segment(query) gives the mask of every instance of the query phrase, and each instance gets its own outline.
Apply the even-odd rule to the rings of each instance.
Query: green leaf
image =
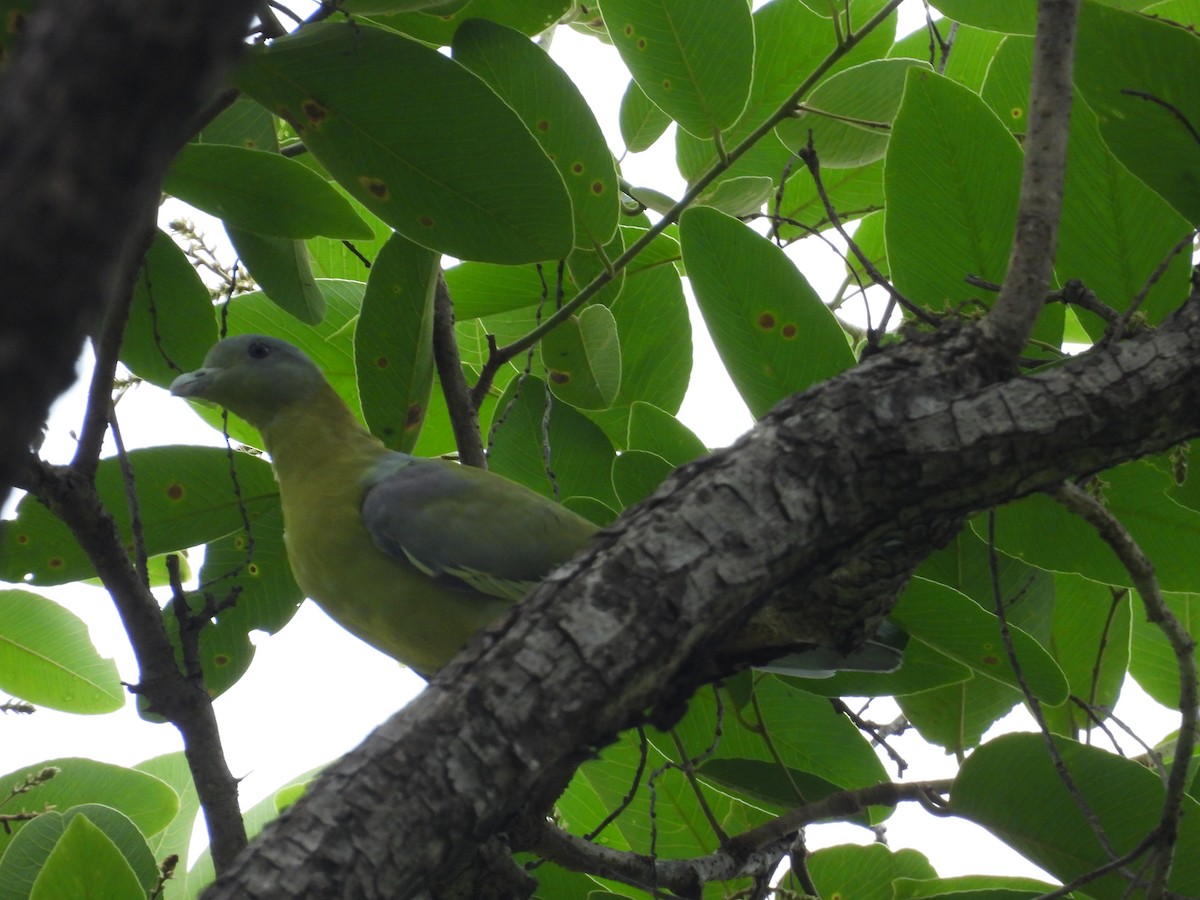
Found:
[[[839,323],[781,250],[736,220],[710,209],[696,208],[684,212],[680,228],[684,257],[699,307],[722,359],[740,393],[756,419],[783,398],[830,377],[854,364],[854,358]]]
[[[167,234],[158,229],[139,270],[120,356],[122,363],[138,376],[160,387],[165,387],[181,373],[200,367],[208,350],[218,337],[210,294],[184,253]]]
[[[230,487],[230,460],[223,449],[192,446],[166,446],[131,451],[128,455],[134,474],[146,550],[150,556],[195,546],[242,528],[242,513]],[[91,563],[65,525],[48,510],[28,497],[19,504],[17,519],[4,522],[0,534],[0,577],[7,581],[43,585],[60,584],[93,576]],[[244,454],[235,454],[242,503],[252,521],[278,504],[278,489],[268,463]],[[102,460],[97,471],[97,488],[102,502],[115,519],[128,552],[134,550],[121,466],[115,458]]]
[[[1034,33],[1036,22],[1036,0],[1012,0],[999,4],[985,0],[931,0],[931,5],[953,20],[977,28],[1013,34],[1030,35]]]
[[[540,346],[541,359],[547,371],[547,380],[555,396],[579,409],[605,409],[612,405],[617,396],[621,379],[621,351],[616,321],[609,309],[602,305],[590,305],[543,337]]]
[[[619,112],[619,125],[622,137],[629,152],[637,153],[646,150],[660,139],[671,122],[671,118],[651,101],[636,81],[631,80],[622,97]]]
[[[1101,473],[1095,485],[1107,509],[1116,516],[1153,562],[1162,588],[1169,591],[1200,591],[1194,560],[1200,557],[1200,514],[1175,502],[1165,494],[1170,478],[1148,462],[1133,462]],[[1045,569],[1057,572],[1074,572],[1099,583],[1131,586],[1131,577],[1091,526],[1045,495],[1036,495],[1004,505],[996,510],[996,540],[998,549]]]
[[[700,439],[673,415],[649,403],[636,401],[630,405],[629,425],[627,445],[629,449],[651,452],[664,459],[674,468],[707,454],[708,450]]]
[[[616,230],[619,201],[616,171],[603,134],[585,99],[573,82],[543,50],[518,31],[481,19],[470,19],[457,30],[453,43],[453,58],[487,83],[518,115],[557,168],[569,194],[574,212],[576,246],[588,248],[609,242]]]
[[[754,31],[748,5],[740,0],[602,0],[601,9],[610,36],[631,73],[651,101],[692,134],[706,139],[734,124],[745,107],[750,92],[754,54]]]
[[[822,173],[822,184],[831,203],[845,222],[884,208],[883,163],[878,161],[861,167],[846,169],[832,169]],[[786,183],[779,212],[789,220],[780,227],[780,237],[785,240],[808,236],[812,229],[823,230],[830,227],[828,213],[814,183],[803,166],[799,168]],[[885,264],[882,270],[889,271]]]
[[[1097,717],[1103,720],[1117,702],[1130,660],[1131,600],[1128,592],[1114,590],[1079,577],[1059,574],[1055,576],[1055,599],[1052,652],[1056,661],[1067,677],[1071,695],[1087,703]],[[1074,738],[1076,731],[1093,728],[1096,722],[1070,702],[1059,707],[1043,710],[1054,732]]]
[[[611,443],[593,423],[569,406],[557,401],[551,403],[548,432],[543,432],[543,421],[549,399],[544,381],[531,377],[513,380],[497,404],[496,421],[490,440],[489,467],[494,471],[550,497],[591,497],[616,509],[618,504],[609,476],[614,453]]]
[[[219,144],[191,144],[183,146],[163,181],[166,192],[240,229],[272,236],[299,239],[320,235],[339,238],[363,238],[371,236],[371,230],[346,201],[317,174],[305,166],[277,153]]]
[[[1034,863],[1065,882],[1102,867],[1109,860],[1080,809],[1079,801],[1069,792],[1048,753],[1041,734],[1009,734],[987,743],[965,760],[951,794],[950,812],[982,825]],[[1130,851],[1157,826],[1163,802],[1163,783],[1157,774],[1138,763],[1058,737],[1054,741],[1080,796],[1095,815],[1117,855]],[[1185,795],[1174,864],[1166,889],[1185,896],[1200,896],[1200,805]],[[1087,895],[1099,898],[1129,897],[1127,881],[1118,873],[1110,873],[1088,883]]]
[[[1166,200],[1193,225],[1200,223],[1200,184],[1195,173],[1200,161],[1200,147],[1196,130],[1200,125],[1200,99],[1190,87],[1200,79],[1200,39],[1190,28],[1089,2],[1081,7],[1076,52],[1076,83],[1097,118],[1103,139],[1117,159]]]
[[[1006,272],[1015,219],[1022,163],[1021,150],[1006,128],[976,94],[927,70],[913,68],[908,71],[904,95],[887,151],[884,178],[886,197],[886,239],[892,275],[896,288],[917,304],[937,310],[975,298],[980,291],[963,280],[969,274],[1000,284]]]
[[[1056,263],[1059,281],[1080,277],[1103,303],[1119,312],[1124,312],[1191,227],[1162,199],[1118,162],[1103,143],[1095,116],[1085,103],[1077,103],[1072,110],[1068,160]],[[1008,37],[997,53],[982,94],[1001,119],[1010,121],[1016,131],[1024,131],[1027,110],[1033,38]],[[1186,293],[1190,269],[1188,254],[1178,252],[1147,293],[1138,310],[1152,325],[1163,321]],[[1100,339],[1109,324],[1094,314],[1083,312],[1079,318],[1093,341]]]
[[[164,859],[170,855],[177,855],[180,861],[171,880],[165,884],[165,900],[178,900],[198,894],[200,885],[196,884],[189,873],[191,838],[200,809],[198,797],[184,753],[180,751],[152,758],[138,764],[135,769],[155,777],[170,786],[179,798],[179,809],[169,824],[150,839],[149,843],[155,859]]]
[[[434,296],[440,269],[438,256],[395,233],[377,257],[371,271],[354,337],[354,356],[363,415],[370,430],[390,448],[409,452],[415,445],[429,404],[434,375],[433,338]]]
[[[323,318],[326,310],[324,296],[314,277],[306,244],[302,241],[263,235],[226,225],[226,231],[240,258],[265,295],[281,309],[305,324],[319,324]]]
[[[806,147],[810,134],[822,168],[848,168],[864,165],[882,158],[886,151],[890,126],[900,106],[907,70],[914,67],[929,69],[928,64],[912,59],[897,58],[870,61],[835,74],[816,87],[803,103],[801,115],[780,124],[776,130],[784,144],[794,150]]]
[[[613,459],[612,468],[613,485],[622,507],[627,508],[640,502],[650,496],[673,470],[673,466],[663,458],[653,453],[640,450],[626,450]]]
[[[829,697],[853,696],[858,697],[893,696],[909,695],[954,685],[960,685],[973,677],[970,669],[918,640],[911,640],[904,649],[900,667],[896,671],[883,673],[851,671],[838,671],[831,678],[807,680],[804,687],[808,692]]]
[[[115,711],[124,705],[125,694],[114,660],[100,656],[91,642],[86,625],[71,612],[43,597],[21,590],[0,590],[0,689],[31,703],[69,712],[95,714]]]
[[[937,897],[947,900],[1030,900],[1057,889],[1055,885],[1025,877],[992,875],[970,875],[950,878],[924,879],[899,878],[893,884],[894,900],[918,900],[922,898]]]
[[[571,203],[559,174],[513,111],[477,78],[432,49],[389,32],[356,23],[321,23],[249,53],[237,80],[238,86],[292,125],[311,152],[346,189],[376,215],[414,242],[463,259],[515,263],[565,257],[573,244]],[[428,138],[429,123],[436,123],[436,141]]]
[[[446,269],[445,279],[453,301],[457,320],[462,321],[535,306],[555,290],[553,270],[547,271],[543,268],[545,281],[535,265],[507,266],[475,262],[465,262]],[[564,299],[574,295],[572,290]]]
[[[84,815],[73,818],[49,855],[30,892],[30,900],[140,900],[146,893],[129,864],[111,839]]]
[[[204,126],[196,138],[196,142],[202,144],[225,144],[251,149],[274,151],[278,149],[274,118],[256,102],[240,94],[232,103],[213,120]]]
[[[1178,709],[1180,705],[1179,663],[1167,639],[1160,628],[1148,620],[1139,600],[1132,616],[1130,660],[1129,672],[1143,689],[1156,701],[1170,709]],[[1163,596],[1167,605],[1193,640],[1200,640],[1200,595],[1167,593]]]
[[[708,206],[735,217],[750,215],[759,211],[775,192],[773,180],[766,176],[742,176],[721,180],[703,192],[696,200],[697,205]]]
[[[968,681],[913,694],[907,694],[896,698],[902,714],[926,741],[943,747],[946,751],[960,756],[979,744],[985,732],[1021,702],[1021,695],[1015,688],[984,678],[973,678]]]
[[[892,850],[877,843],[865,846],[845,845],[826,848],[812,853],[806,861],[810,876],[823,897],[844,897],[856,900],[893,900],[893,883],[900,878],[933,878],[937,873],[923,854],[913,849]]]
[[[917,577],[910,582],[891,614],[892,619],[908,634],[986,677],[1015,688],[1020,688],[1020,682],[1009,661],[1001,636],[998,618],[965,595],[944,585]],[[1062,671],[1036,640],[1010,622],[1008,628],[1025,683],[1038,699],[1052,707],[1067,699],[1068,686]]]
[[[8,787],[23,783],[28,773],[36,773],[48,768],[59,768],[58,774],[29,791],[18,795],[5,806],[6,813],[25,811],[40,811],[49,806],[64,809],[86,803],[98,803],[118,810],[130,819],[143,835],[152,836],[169,824],[179,808],[178,797],[168,785],[151,775],[132,769],[82,758],[59,758],[19,768],[0,777],[0,785]],[[0,833],[0,852],[4,851],[12,837],[7,833]],[[13,833],[18,833],[23,826],[21,822],[12,822]]]
[[[472,0],[469,4],[451,13],[430,14],[423,12],[408,12],[392,15],[372,17],[375,22],[420,41],[434,45],[448,45],[457,29],[467,19],[480,18],[508,26],[528,35],[539,35],[562,20],[572,8],[571,0]]]
[[[644,269],[629,273],[621,293],[610,307],[617,326],[621,355],[621,384],[611,409],[589,412],[589,417],[603,428],[610,441],[619,447],[627,438],[630,406],[637,400],[648,402],[672,414],[678,412],[689,383],[692,367],[691,325],[678,271],[673,266],[650,263],[647,258]],[[675,246],[669,240],[659,246]]]

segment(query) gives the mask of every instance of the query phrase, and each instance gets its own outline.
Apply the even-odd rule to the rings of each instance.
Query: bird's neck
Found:
[[[261,431],[267,449],[280,482],[318,477],[329,470],[332,462],[345,463],[354,460],[368,461],[386,453],[386,449],[380,441],[363,428],[352,412],[331,388],[323,385],[321,390],[303,403],[293,404],[279,411]]]

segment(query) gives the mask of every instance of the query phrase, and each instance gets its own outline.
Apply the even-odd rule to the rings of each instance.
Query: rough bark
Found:
[[[170,159],[189,134],[189,126],[211,97],[242,44],[254,4],[251,0],[88,0],[43,0],[32,17],[0,85],[0,244],[5,258],[0,268],[0,391],[0,503],[38,434],[52,400],[72,382],[82,342],[118,292],[126,290],[147,228],[152,226],[162,178]]]
[[[972,512],[1164,448],[1200,433],[1200,300],[1193,299],[1164,327],[1023,378],[999,372],[977,326],[965,326],[899,347],[780,405],[737,445],[677,471],[652,498],[626,515],[434,680],[423,694],[335,766],[243,855],[204,897],[405,897],[431,888],[465,863],[476,847],[527,811],[544,808],[564,787],[575,767],[622,729],[649,718],[673,720],[699,681],[711,676],[713,655],[739,623],[769,614],[784,617],[814,641],[849,644],[886,611],[913,568]]]

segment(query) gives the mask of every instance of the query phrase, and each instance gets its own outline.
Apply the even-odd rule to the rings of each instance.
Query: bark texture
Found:
[[[208,103],[241,46],[255,5],[249,0],[88,0],[42,0],[31,17],[0,85],[0,240],[4,259],[0,269],[0,418],[0,503],[38,435],[52,400],[72,383],[83,337],[96,326],[115,295],[128,291],[139,255],[153,222],[163,173],[204,105]]]
[[[781,404],[736,446],[678,470],[651,499],[632,510],[435,679],[423,694],[330,770],[205,894],[205,898],[404,897],[438,888],[485,840],[503,831],[525,811],[544,809],[562,789],[576,766],[621,730],[649,717],[669,723],[712,668],[729,635],[749,622],[786,621],[812,642],[851,645],[890,608],[897,590],[926,555],[953,535],[966,514],[1164,448],[1200,433],[1200,301],[1193,299],[1164,327],[1025,378],[1004,371],[977,326],[964,326],[901,346]],[[753,641],[742,641],[741,654],[754,657]]]

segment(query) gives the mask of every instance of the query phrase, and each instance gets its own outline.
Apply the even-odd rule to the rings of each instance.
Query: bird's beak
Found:
[[[185,373],[176,378],[168,388],[172,395],[183,397],[194,397],[203,398],[207,387],[211,384],[214,373],[212,369],[201,368],[192,372]]]

